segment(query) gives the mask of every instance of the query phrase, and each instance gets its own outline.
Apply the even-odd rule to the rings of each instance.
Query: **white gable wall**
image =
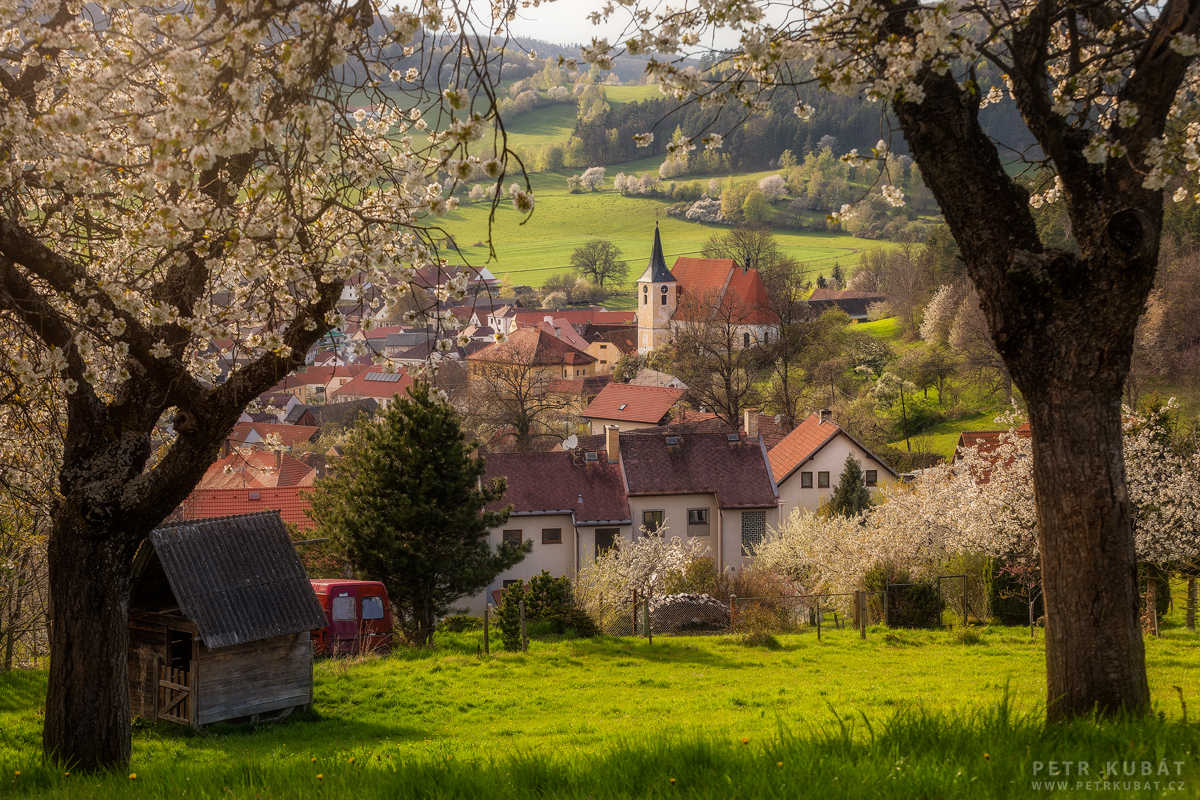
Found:
[[[801,465],[778,485],[780,497],[780,520],[785,520],[796,508],[814,511],[829,501],[844,469],[847,453],[853,453],[864,472],[874,469],[878,474],[877,486],[868,488],[873,496],[883,484],[894,480],[890,471],[869,453],[857,445],[845,434],[840,433],[829,442],[812,458]],[[804,472],[812,472],[812,488],[802,488],[802,476]],[[829,488],[819,487],[819,472],[829,472]],[[777,475],[776,481],[783,477]]]

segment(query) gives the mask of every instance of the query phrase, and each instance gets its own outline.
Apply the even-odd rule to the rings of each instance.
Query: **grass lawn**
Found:
[[[1195,707],[1200,688],[1197,634],[1181,630],[1179,602],[1162,639],[1146,641],[1151,689],[1158,717],[1114,725],[1082,725],[1045,731],[1039,723],[1045,688],[1042,638],[1031,642],[1024,628],[986,627],[978,644],[964,644],[945,631],[870,631],[864,642],[849,630],[779,636],[775,648],[751,647],[726,637],[573,640],[531,643],[529,653],[476,656],[479,633],[446,635],[432,651],[407,651],[363,661],[320,661],[316,668],[316,710],[273,726],[215,725],[198,735],[169,724],[136,726],[131,771],[138,777],[69,775],[41,763],[38,754],[45,672],[27,671],[0,676],[0,794],[76,797],[613,797],[681,794],[690,797],[1029,797],[1034,760],[1089,760],[1097,771],[1103,761],[1121,758],[1184,760],[1184,776],[1193,780],[1200,772],[1200,728],[1181,725],[1178,686]]]
[[[960,435],[963,431],[980,430],[998,430],[1001,426],[995,422],[996,417],[1002,414],[1006,408],[997,405],[997,407],[969,414],[957,419],[950,419],[931,427],[922,433],[911,437],[915,447],[919,446],[931,452],[939,454],[948,460],[953,457]],[[899,447],[904,447],[904,438],[892,443]],[[931,397],[936,397],[935,393],[931,391]]]

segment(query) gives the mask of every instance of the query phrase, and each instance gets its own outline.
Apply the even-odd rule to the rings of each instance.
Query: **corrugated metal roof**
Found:
[[[212,649],[320,628],[328,623],[310,584],[305,570],[277,511],[240,516],[190,521],[157,528],[149,535],[182,613],[196,624],[204,644]]]

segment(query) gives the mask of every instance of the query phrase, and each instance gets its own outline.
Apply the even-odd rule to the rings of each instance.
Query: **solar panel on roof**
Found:
[[[728,440],[732,442],[736,442],[739,438],[737,433],[731,433],[727,435]]]
[[[672,436],[667,436],[666,439],[666,444],[670,446],[679,445],[679,438]]]
[[[381,373],[369,373],[364,376],[364,380],[370,381],[389,382],[397,382],[401,379],[402,375],[401,373]]]
[[[585,452],[585,461],[592,462],[598,461],[598,454],[595,452]]]

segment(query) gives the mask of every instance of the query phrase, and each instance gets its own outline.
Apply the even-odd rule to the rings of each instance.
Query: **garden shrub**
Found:
[[[481,617],[462,614],[457,614],[445,618],[439,623],[438,628],[440,631],[457,633],[474,630],[482,630],[483,622]]]

